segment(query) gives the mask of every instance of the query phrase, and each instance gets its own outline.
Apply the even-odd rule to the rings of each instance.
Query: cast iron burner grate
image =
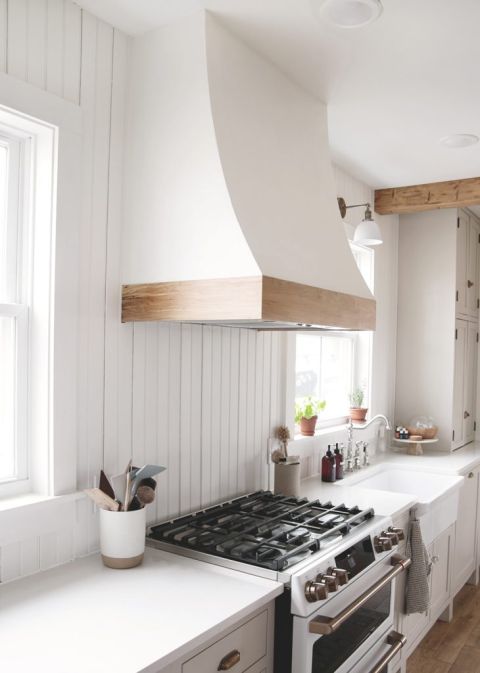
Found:
[[[337,541],[355,528],[374,516],[373,509],[361,510],[357,507],[348,508],[344,505],[335,506],[330,502],[324,503],[274,494],[268,491],[261,491],[152,527],[148,537],[167,543],[276,570],[282,570],[296,563],[317,551]]]

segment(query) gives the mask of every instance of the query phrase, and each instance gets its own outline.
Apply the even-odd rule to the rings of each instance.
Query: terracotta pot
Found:
[[[366,415],[368,411],[368,408],[363,408],[354,407],[350,408],[350,417],[352,421],[365,421],[366,419]]]
[[[316,423],[318,417],[315,415],[308,419],[303,416],[300,420],[300,431],[302,435],[307,436],[313,436],[315,432]]]

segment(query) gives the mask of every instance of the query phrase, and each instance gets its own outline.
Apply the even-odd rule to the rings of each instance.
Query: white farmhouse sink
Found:
[[[457,520],[459,491],[464,478],[460,476],[453,476],[440,474],[406,470],[389,466],[364,479],[356,480],[355,486],[366,489],[401,493],[413,496],[417,502],[415,506],[417,516],[420,520],[425,543],[428,544],[433,540],[444,530]]]

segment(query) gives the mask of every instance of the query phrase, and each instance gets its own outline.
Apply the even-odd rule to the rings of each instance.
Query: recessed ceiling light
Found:
[[[461,148],[469,146],[475,144],[479,141],[479,137],[473,134],[452,134],[444,137],[440,139],[440,143],[446,147],[451,148]]]
[[[314,10],[321,18],[325,18],[333,24],[342,28],[356,28],[364,26],[374,21],[381,15],[383,8],[380,0],[324,0],[320,4],[317,0],[313,0],[313,4]]]

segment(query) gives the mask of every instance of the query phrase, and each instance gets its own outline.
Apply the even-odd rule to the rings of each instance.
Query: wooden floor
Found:
[[[480,586],[476,587],[466,585],[458,594],[454,603],[454,617],[452,623],[437,622],[408,660],[407,667],[407,673],[480,673]]]

